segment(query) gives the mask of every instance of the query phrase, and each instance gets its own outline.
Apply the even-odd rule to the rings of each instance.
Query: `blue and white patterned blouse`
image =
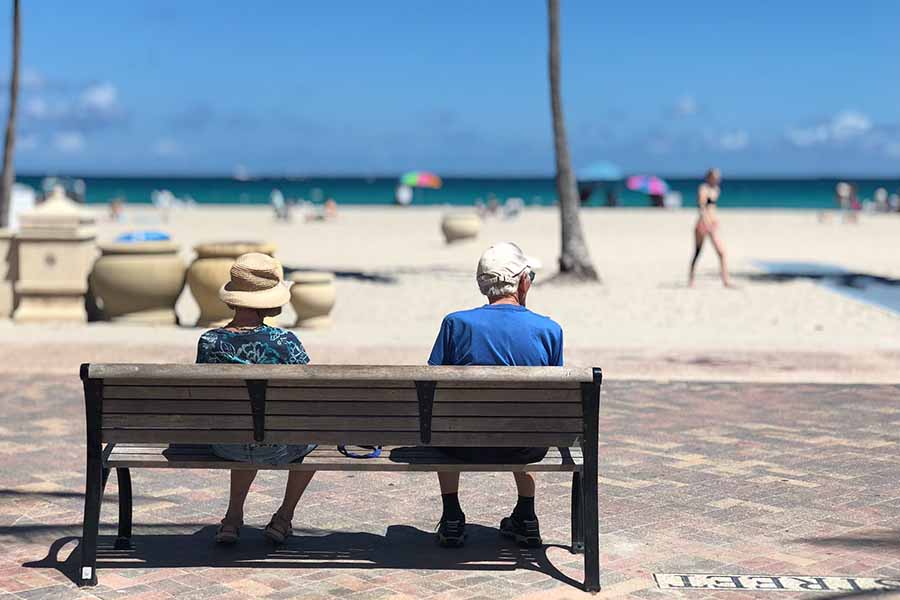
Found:
[[[309,364],[309,358],[302,344],[294,333],[266,325],[255,328],[235,331],[222,328],[207,331],[199,338],[196,363],[265,364]],[[296,461],[316,447],[312,445],[249,444],[213,444],[212,449],[215,454],[225,459],[251,463],[281,465]]]
[[[273,364],[309,364],[309,358],[301,342],[294,333],[266,325],[257,328],[237,331],[221,328],[208,331],[201,336],[198,345],[196,363]]]

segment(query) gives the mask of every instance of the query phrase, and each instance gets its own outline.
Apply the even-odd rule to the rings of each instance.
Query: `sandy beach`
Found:
[[[900,278],[900,247],[895,243],[899,219],[893,215],[864,215],[859,224],[820,223],[813,211],[724,211],[720,219],[737,290],[722,289],[716,256],[709,244],[700,261],[696,288],[684,285],[692,246],[693,211],[582,210],[584,229],[603,284],[571,286],[546,281],[554,273],[559,241],[557,210],[532,207],[516,220],[487,219],[477,240],[445,245],[440,233],[441,208],[344,207],[334,222],[277,224],[266,207],[201,207],[174,213],[166,224],[152,208],[128,206],[123,223],[111,223],[98,211],[98,240],[107,242],[122,232],[139,228],[164,228],[182,245],[185,262],[193,259],[192,245],[206,241],[267,240],[278,245],[277,255],[289,269],[319,269],[339,272],[333,327],[298,332],[314,361],[336,363],[421,363],[426,359],[443,314],[482,303],[472,275],[480,252],[493,241],[513,240],[542,262],[529,308],[554,318],[564,327],[567,363],[602,366],[610,377],[718,380],[900,382],[900,314],[838,293],[809,278],[772,279],[760,266],[760,261],[825,264],[894,281]],[[165,361],[191,360],[199,331],[191,327],[145,327],[104,323],[56,326],[1,323],[5,370],[70,371],[79,363],[98,360]],[[199,311],[187,288],[176,306],[183,324],[193,324]],[[289,306],[280,319],[286,326],[294,320]]]

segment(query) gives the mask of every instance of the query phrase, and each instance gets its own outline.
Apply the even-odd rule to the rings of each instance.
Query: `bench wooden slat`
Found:
[[[331,401],[379,402],[417,402],[417,395],[414,387],[400,388],[352,388],[304,387],[271,387],[267,389],[267,401],[301,402],[316,401],[324,402]]]
[[[104,414],[103,421],[103,429],[252,429],[253,425],[252,417],[247,415],[205,415],[151,414]],[[419,417],[366,416],[358,417],[337,416],[331,417],[269,415],[266,419],[266,428],[282,430],[325,430],[392,431],[419,431]]]
[[[443,384],[439,384],[435,392],[435,404],[458,402],[488,402],[527,403],[532,402],[545,404],[566,403],[581,403],[580,390],[568,389],[564,390],[548,389],[544,390],[526,389],[443,388]]]
[[[431,471],[438,470],[493,471],[524,470],[529,471],[566,471],[581,470],[582,458],[579,448],[566,449],[550,448],[545,459],[540,462],[527,465],[498,464],[490,465],[478,465],[463,463],[432,448],[415,447],[385,448],[381,457],[374,459],[350,459],[340,454],[332,447],[319,447],[300,462],[273,468],[288,470],[361,471]],[[169,448],[165,446],[135,447],[116,445],[104,464],[109,468],[123,467],[164,468],[243,469],[258,468],[254,465],[224,460],[213,454],[208,446],[197,445]]]
[[[482,416],[478,417],[433,417],[432,432],[475,432],[488,431],[501,432],[505,431],[516,432],[572,432],[579,433],[583,430],[581,418],[565,418],[547,417],[527,418],[498,416]]]
[[[433,432],[430,443],[435,446],[446,446],[477,447],[488,446],[507,447],[574,446],[580,443],[581,433],[530,433],[488,432]]]
[[[232,387],[218,386],[153,386],[146,385],[136,386],[107,385],[104,388],[104,399],[139,399],[198,400],[208,399],[213,400],[242,400],[249,401],[249,394],[245,385]]]
[[[170,430],[158,429],[139,430],[135,429],[101,429],[101,441],[115,443],[253,443],[253,430],[208,430],[174,429]]]
[[[461,367],[342,365],[250,365],[215,364],[196,365],[190,364],[91,364],[88,369],[88,376],[95,379],[116,380],[136,379],[155,380],[261,379],[270,381],[298,379],[347,382],[390,381],[427,381],[450,382],[454,385],[466,382],[491,382],[504,383],[515,381],[522,383],[532,381],[547,384],[557,383],[574,386],[581,382],[592,382],[592,371],[588,368],[560,367],[511,367],[467,366]]]
[[[339,401],[317,402],[296,402],[268,401],[266,405],[269,415],[286,415],[335,416],[339,415],[358,416],[418,416],[418,402],[349,402]],[[142,399],[104,399],[104,414],[224,414],[251,415],[249,401],[235,401],[155,400],[148,402]],[[435,404],[433,413],[436,417],[457,416],[580,417],[582,412],[581,404],[568,403],[547,405],[536,403],[524,403],[520,405],[496,402],[483,402],[475,403],[455,402]]]

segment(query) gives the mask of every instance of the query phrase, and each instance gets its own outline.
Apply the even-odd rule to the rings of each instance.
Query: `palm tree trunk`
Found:
[[[549,40],[549,72],[556,166],[556,183],[561,215],[561,255],[559,261],[560,273],[577,279],[588,280],[599,280],[598,275],[592,263],[584,237],[579,215],[579,201],[575,178],[572,170],[564,121],[560,89],[559,4],[559,0],[548,0]]]
[[[10,217],[12,189],[15,178],[14,160],[15,128],[19,82],[20,46],[20,0],[13,0],[13,36],[12,73],[10,83],[10,90],[9,113],[5,137],[2,173],[0,177],[0,228],[8,226]]]

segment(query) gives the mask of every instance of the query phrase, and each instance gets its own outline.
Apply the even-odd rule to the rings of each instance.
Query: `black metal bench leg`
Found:
[[[96,458],[89,456],[87,466],[83,530],[80,546],[81,562],[77,581],[79,586],[92,586],[97,585],[96,567],[96,555],[100,513],[103,490],[108,471],[101,466],[99,452]]]
[[[584,541],[585,547],[584,560],[585,580],[584,585],[585,591],[593,593],[600,591],[599,520],[598,495],[599,459],[599,443],[598,439],[600,390],[602,375],[600,369],[593,369],[594,380],[592,384],[582,384],[582,392],[584,423],[584,434],[582,444],[583,461],[582,482],[582,510],[584,522]]]
[[[131,547],[133,502],[132,499],[132,488],[129,468],[116,468],[117,475],[119,498],[119,507],[118,536],[114,547],[119,550],[130,549]]]
[[[571,552],[574,554],[584,554],[584,531],[583,494],[582,475],[580,471],[573,471],[571,495]]]
[[[597,459],[596,453],[592,460],[594,468],[586,468],[583,477],[583,506],[585,545],[584,559],[585,571],[585,590],[589,592],[596,592],[600,590],[599,546],[598,486]],[[586,458],[584,466],[591,460]]]

